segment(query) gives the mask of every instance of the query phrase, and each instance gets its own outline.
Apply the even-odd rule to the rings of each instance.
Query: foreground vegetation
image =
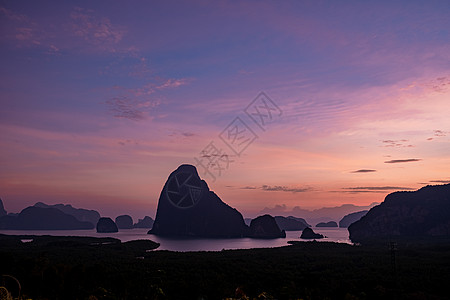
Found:
[[[231,250],[216,252],[189,252],[151,251],[159,245],[150,241],[136,241],[124,243],[112,238],[104,239],[72,237],[54,237],[10,236],[0,235],[0,273],[15,276],[21,283],[23,299],[222,299],[226,298],[299,299],[448,299],[450,276],[450,244],[447,240],[439,243],[421,243],[417,244],[399,243],[396,250],[391,250],[387,243],[370,246],[355,246],[344,244],[317,242],[304,242],[285,247],[269,249]],[[12,282],[5,278],[3,283],[17,298],[17,289]],[[33,239],[32,242],[21,243],[25,239]]]

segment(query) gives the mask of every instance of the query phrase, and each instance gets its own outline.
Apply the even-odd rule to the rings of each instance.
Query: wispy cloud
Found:
[[[249,186],[239,187],[239,189],[250,190],[258,190],[276,192],[285,192],[298,193],[312,191],[313,189],[309,187],[301,187],[303,188],[298,187],[278,186],[263,185],[261,186]]]
[[[293,101],[283,107],[286,114],[282,119],[286,122],[295,122],[302,131],[308,131],[316,125],[320,123],[325,124],[340,122],[343,119],[348,120],[352,118],[350,111],[352,110],[353,104],[348,101],[341,100],[319,99],[309,99],[305,100],[301,100]],[[327,129],[324,126],[323,130],[329,130],[329,128]]]
[[[141,101],[134,99],[130,99],[126,97],[114,97],[114,98],[107,100],[106,103],[108,106],[110,111],[113,113],[114,117],[128,119],[136,121],[147,119],[149,115],[149,111],[160,104],[158,101],[154,101],[150,100],[146,101]]]
[[[124,118],[136,121],[148,119],[150,111],[162,104],[162,90],[170,89],[179,87],[188,83],[189,80],[184,78],[178,79],[162,79],[158,77],[149,78],[149,82],[141,86],[132,88],[128,88],[120,86],[115,86],[110,90],[116,95],[105,101],[110,111],[113,112],[114,116],[118,118]]]
[[[430,137],[426,139],[429,141],[434,140],[436,138],[446,137],[450,132],[441,130],[434,130],[433,133],[433,137]]]
[[[122,140],[118,141],[118,144],[122,146],[131,145],[139,145],[139,141],[135,140],[125,139],[127,140]]]
[[[374,194],[380,193],[384,193],[387,191],[377,190],[373,190],[375,191],[369,190],[344,190],[342,191],[329,191],[332,193],[343,193],[352,194],[369,193],[376,193]]]
[[[444,93],[449,90],[450,84],[450,78],[445,76],[441,77],[439,77],[435,79],[419,84],[419,86],[423,87],[425,89],[431,90],[431,91],[439,93]]]
[[[9,9],[8,9],[4,7],[0,7],[0,13],[2,14],[7,18],[11,20],[23,22],[23,21],[27,21],[29,20],[28,17],[22,14],[18,14]]]
[[[5,35],[7,39],[14,42],[16,47],[30,47],[44,49],[44,54],[59,54],[62,50],[72,52],[93,52],[130,54],[135,52],[135,48],[130,45],[119,45],[127,31],[124,26],[119,26],[111,22],[110,18],[100,15],[93,10],[79,7],[73,8],[70,13],[66,13],[50,15],[43,18],[36,17],[32,12],[29,16],[4,7],[0,7],[0,16],[4,15],[8,21],[5,25]],[[54,26],[57,22],[58,26]]]
[[[414,145],[410,144],[408,140],[404,139],[400,140],[382,140],[383,146],[386,147],[414,147]]]
[[[448,132],[440,130],[434,130],[434,136],[441,137],[446,136]]]
[[[449,184],[450,182],[450,180],[431,180],[430,183],[434,183]]]
[[[168,136],[173,137],[179,137],[188,138],[197,136],[198,135],[192,132],[185,131],[173,129],[171,129],[168,135]]]
[[[439,93],[444,93],[449,90],[450,84],[450,77],[446,76],[441,76],[436,78],[435,78],[416,81],[409,84],[405,88],[401,89],[404,90],[421,89],[425,91],[429,91]]]
[[[376,170],[370,169],[360,169],[358,170],[350,172],[353,173],[369,173],[376,172]]]
[[[311,191],[311,188],[307,187],[303,188],[290,187],[284,186],[276,186],[262,185],[260,189],[264,191],[273,191],[290,192],[295,193]]]
[[[126,31],[124,29],[112,24],[109,18],[105,17],[101,17],[101,18],[94,16],[94,11],[77,7],[73,9],[70,15],[72,31],[74,35],[83,39],[84,41],[101,48],[106,51],[113,52],[118,51],[115,47],[122,39]]]
[[[371,193],[384,193],[392,191],[407,190],[414,190],[413,188],[394,186],[374,186],[370,187],[354,187],[342,188],[342,190],[332,191],[329,192],[334,193],[346,193],[350,194]]]
[[[399,186],[371,186],[369,187],[351,187],[343,188],[343,190],[356,191],[370,192],[371,191],[382,191],[401,190],[414,190],[414,188],[403,187]]]
[[[415,159],[401,159],[385,161],[384,163],[388,163],[390,164],[397,163],[401,163],[414,162],[421,161],[421,159],[417,159],[413,158]]]
[[[20,46],[41,45],[41,38],[37,35],[38,30],[39,32],[37,24],[30,19],[27,15],[18,13],[10,9],[4,7],[0,7],[0,16],[3,15],[8,21],[8,23],[1,25],[5,27],[4,33],[5,33],[7,38],[14,40],[18,43],[16,46]]]
[[[168,79],[164,82],[156,87],[156,89],[157,89],[176,88],[177,87],[187,84],[190,80],[186,78],[181,78],[183,79]]]
[[[239,70],[238,73],[238,74],[243,75],[250,75],[254,73],[253,71],[249,71],[245,70],[241,69],[243,70]]]

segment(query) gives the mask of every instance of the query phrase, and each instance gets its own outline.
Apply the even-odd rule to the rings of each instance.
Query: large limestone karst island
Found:
[[[349,226],[350,239],[354,242],[362,243],[366,242],[396,238],[400,237],[405,238],[434,237],[438,236],[445,237],[450,237],[450,183],[444,185],[426,186],[414,192],[395,192],[387,195],[383,203],[370,209],[368,213],[359,220]]]
[[[252,231],[244,222],[242,214],[237,210],[224,203],[214,192],[210,191],[206,182],[200,178],[195,167],[191,165],[181,165],[174,171],[169,176],[160,194],[156,216],[153,227],[149,232],[151,234],[166,236],[203,237],[225,238],[252,237]],[[281,235],[275,237],[271,234],[270,238],[282,237],[282,231],[278,229]],[[258,238],[262,237],[259,232]]]

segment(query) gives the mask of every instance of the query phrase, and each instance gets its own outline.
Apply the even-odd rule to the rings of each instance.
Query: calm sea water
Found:
[[[0,230],[0,234],[21,235],[27,234],[34,235],[71,236],[109,237],[113,237],[119,239],[123,242],[142,239],[149,239],[154,241],[160,243],[160,247],[156,250],[187,251],[220,251],[224,249],[239,249],[262,248],[286,246],[288,241],[292,240],[303,241],[307,241],[299,238],[301,231],[290,231],[286,232],[287,238],[273,239],[268,240],[262,239],[241,238],[231,239],[218,239],[188,238],[187,239],[160,237],[155,235],[147,234],[148,229],[135,229],[121,230],[117,233],[97,233],[95,229],[90,230],[63,230],[41,231]],[[350,243],[348,231],[346,228],[313,228],[314,232],[320,233],[328,237],[317,241],[329,241],[343,243]]]

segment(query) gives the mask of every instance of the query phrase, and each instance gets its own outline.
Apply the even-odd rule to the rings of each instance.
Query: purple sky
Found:
[[[247,216],[253,216],[266,207],[290,211],[293,207],[312,208],[350,203],[361,205],[382,201],[387,193],[400,189],[416,189],[423,185],[450,182],[450,1],[284,1],[280,3],[272,1],[79,1],[76,5],[61,1],[0,1],[0,195],[8,211],[16,212],[38,201],[49,203],[70,203],[75,206],[95,209],[110,217],[127,212],[136,218],[154,214],[161,189],[169,174],[181,163],[194,163],[211,141],[234,161],[214,179],[199,168],[200,174],[221,198]],[[237,116],[258,136],[238,158],[219,136]],[[283,113],[262,130],[243,111],[263,90]]]

